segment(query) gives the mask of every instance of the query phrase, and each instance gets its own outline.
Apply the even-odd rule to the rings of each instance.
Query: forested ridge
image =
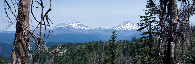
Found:
[[[158,51],[158,46],[154,44],[149,44],[152,45],[152,49],[150,50],[149,46],[145,43],[145,44],[140,42],[142,42],[141,39],[132,38],[132,40],[131,41],[123,40],[118,40],[114,43],[110,40],[106,42],[100,41],[96,41],[85,43],[69,43],[63,44],[56,46],[49,47],[49,49],[50,53],[43,51],[42,50],[40,56],[39,54],[39,58],[38,62],[43,63],[47,63],[64,64],[62,63],[71,64],[109,64],[113,63],[118,64],[137,64],[142,63],[140,64],[153,63],[151,64],[159,63],[159,60],[162,58],[159,58]],[[191,47],[187,47],[186,54],[187,55],[184,59],[183,62],[184,60],[186,64],[193,64],[195,61],[195,50],[194,52],[195,47],[195,43],[192,43]],[[178,53],[180,52],[182,51],[178,51]],[[189,49],[194,49],[192,50]]]
[[[53,53],[51,54],[48,52],[42,50],[39,56],[39,58],[38,62],[40,62],[40,64],[46,63],[63,64],[102,64],[111,63],[111,59],[114,59],[116,63],[127,64],[133,63],[132,64],[140,63],[144,63],[143,64],[152,62],[153,63],[157,63],[158,61],[158,53],[156,52],[157,50],[157,46],[154,46],[152,51],[147,50],[150,48],[146,47],[143,47],[139,41],[141,40],[133,38],[131,41],[123,40],[124,41],[120,40],[115,43],[116,50],[113,50],[116,57],[114,58],[112,58],[111,53],[111,49],[108,47],[111,45],[111,41],[104,42],[102,41],[96,41],[84,43],[67,43],[59,45],[49,47],[49,51]],[[192,43],[192,48],[188,47],[187,53],[187,57],[185,57],[185,60],[187,64],[193,64],[195,61],[195,55],[194,57],[195,51],[193,50],[189,50],[191,49],[195,49],[195,43]],[[0,60],[2,64],[3,63],[10,63],[11,61],[11,59],[5,56],[1,56]],[[148,52],[152,52],[152,56],[149,56]],[[59,53],[59,52],[63,52],[64,53]],[[55,51],[57,52],[54,52]]]

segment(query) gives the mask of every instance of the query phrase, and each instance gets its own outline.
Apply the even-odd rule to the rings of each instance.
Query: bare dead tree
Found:
[[[45,39],[48,38],[51,31],[46,28],[49,28],[51,23],[52,24],[53,24],[49,17],[48,18],[48,14],[51,10],[51,0],[47,0],[49,1],[49,7],[44,6],[46,5],[43,0],[14,0],[16,1],[11,0],[7,1],[8,0],[4,0],[5,8],[4,8],[8,18],[10,21],[8,22],[14,23],[12,22],[16,21],[16,28],[15,39],[13,44],[12,55],[13,64],[22,63],[22,64],[27,63],[31,63],[36,62],[37,59],[38,61],[38,55],[40,54],[40,50],[43,49],[47,51],[47,49],[45,45]],[[39,20],[36,18],[38,17],[34,15],[33,9],[35,8],[39,9],[38,8],[39,5],[41,9],[41,15],[40,13],[41,19]],[[32,22],[33,19],[36,21],[33,21],[38,23],[37,27],[32,30],[30,29],[31,28],[29,22],[30,19]],[[34,33],[36,29],[40,29],[39,36]],[[36,55],[32,57],[31,57],[33,52],[35,52],[36,50]],[[31,19],[30,18],[30,13],[32,14],[33,18]],[[33,47],[29,44],[31,43],[34,44]],[[12,17],[13,17],[14,15],[15,19],[9,18]],[[43,30],[45,32],[42,34]],[[33,4],[38,3],[35,5]],[[48,31],[49,33],[46,32]],[[48,34],[47,36],[45,35]],[[44,30],[43,28],[44,26]]]
[[[163,62],[167,64],[180,63],[185,63],[184,58],[185,60],[186,55],[186,51],[185,51],[189,43],[190,39],[190,34],[189,28],[190,30],[190,24],[189,17],[193,15],[194,15],[195,10],[194,3],[195,5],[195,0],[159,0],[159,4],[153,4],[158,8],[156,8],[157,10],[156,11],[159,16],[158,16],[160,20],[159,25],[160,29],[159,30],[158,39],[159,55],[161,59],[162,57],[162,61],[160,60],[157,62],[161,63]],[[154,2],[157,0],[151,0]],[[181,4],[178,4],[179,3]]]
[[[193,15],[194,13],[194,1],[186,0],[168,0],[160,0],[160,10],[159,14],[160,22],[160,32],[161,32],[159,36],[159,46],[160,44],[159,48],[162,49],[164,45],[164,53],[160,53],[160,55],[163,54],[164,58],[164,62],[168,64],[179,63],[184,63],[184,61],[181,62],[181,59],[177,57],[179,56],[179,55],[184,57],[185,55],[185,51],[184,51],[186,47],[184,47],[188,44],[189,40],[189,36],[188,33],[190,32],[189,29],[190,24],[189,23],[189,17]],[[178,4],[176,4],[180,2],[181,3],[180,7]],[[182,50],[182,52],[179,51]]]

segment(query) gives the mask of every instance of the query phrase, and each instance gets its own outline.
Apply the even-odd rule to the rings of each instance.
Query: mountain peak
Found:
[[[130,22],[130,21],[126,21],[121,24],[117,26],[112,28],[112,29],[117,30],[136,30],[140,27],[135,24]]]
[[[78,22],[72,23],[63,23],[59,24],[54,28],[67,28],[67,27],[76,29],[87,30],[91,29],[91,27],[86,26],[77,21]]]
[[[75,29],[86,30],[103,30],[105,29],[100,27],[98,28],[94,28],[92,29],[92,28],[82,24],[83,23],[81,23],[77,21],[78,22],[72,23],[63,23],[59,24],[54,28],[57,29],[57,28],[64,29]],[[119,30],[135,30],[139,29],[139,26],[138,26],[130,21],[126,21],[121,24],[115,27],[110,28],[110,29]]]

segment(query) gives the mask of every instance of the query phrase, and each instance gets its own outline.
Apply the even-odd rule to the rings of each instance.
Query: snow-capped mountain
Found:
[[[130,22],[131,21],[127,21],[125,22],[124,22],[121,24],[115,27],[114,27],[110,29],[119,30],[135,30],[139,29],[139,26],[135,24]]]
[[[92,28],[84,25],[79,22],[74,22],[76,23],[63,23],[57,25],[57,27],[56,25],[54,29],[61,28],[72,28],[84,30],[88,30],[92,29]]]
[[[79,22],[74,22],[76,23],[63,23],[57,25],[57,27],[56,25],[54,29],[63,28],[63,29],[67,29],[71,28],[72,30],[72,28],[80,30],[105,30],[105,28],[100,28],[102,27],[96,28],[92,28],[83,24]],[[110,29],[113,30],[135,30],[139,29],[139,25],[138,27],[136,24],[129,22],[131,21],[127,21],[125,22],[124,22],[121,24],[115,27],[110,28],[109,31]]]

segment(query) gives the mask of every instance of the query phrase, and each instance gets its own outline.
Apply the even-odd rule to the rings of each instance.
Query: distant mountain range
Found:
[[[101,40],[103,41],[107,41],[109,40],[111,35],[112,35],[112,31],[116,30],[115,31],[119,34],[118,35],[117,39],[122,40],[131,40],[132,37],[138,37],[136,38],[140,37],[140,32],[139,32],[136,30],[140,27],[133,23],[130,22],[130,21],[126,21],[121,24],[115,27],[114,27],[107,29],[99,27],[100,28],[92,28],[83,24],[79,22],[71,23],[62,23],[57,25],[50,29],[51,30],[53,31],[52,35],[49,36],[51,37],[46,40],[48,42],[84,42],[97,41]],[[13,42],[14,38],[14,32],[8,31],[0,31],[0,42]],[[39,32],[34,32],[37,33]]]
[[[75,43],[79,42],[80,43],[85,42],[98,41],[100,40],[105,41],[109,41],[107,40],[111,39],[112,32],[115,30],[118,35],[117,39],[120,40],[131,40],[132,37],[136,37],[139,38],[141,32],[139,32],[136,30],[140,27],[135,24],[131,23],[130,21],[126,21],[119,25],[118,26],[107,29],[99,27],[100,28],[92,28],[83,24],[79,22],[71,23],[63,23],[59,24],[52,28],[51,29],[53,32],[47,40],[46,38],[46,42],[50,42],[45,44],[48,46],[52,46],[61,44],[69,42]],[[14,41],[15,31],[0,31],[0,55],[6,55],[4,56],[10,57],[11,54],[12,44]],[[35,31],[36,34],[40,33],[37,30],[37,32]]]
[[[106,29],[100,27],[98,28],[92,28],[88,26],[84,25],[83,24],[79,22],[74,22],[76,23],[62,23],[57,25],[52,29],[63,29],[61,28],[66,29],[70,29],[71,28],[81,30],[106,30]],[[107,29],[108,30],[136,30],[140,27],[135,24],[130,22],[130,21],[126,21],[121,24],[115,27],[114,27]]]

